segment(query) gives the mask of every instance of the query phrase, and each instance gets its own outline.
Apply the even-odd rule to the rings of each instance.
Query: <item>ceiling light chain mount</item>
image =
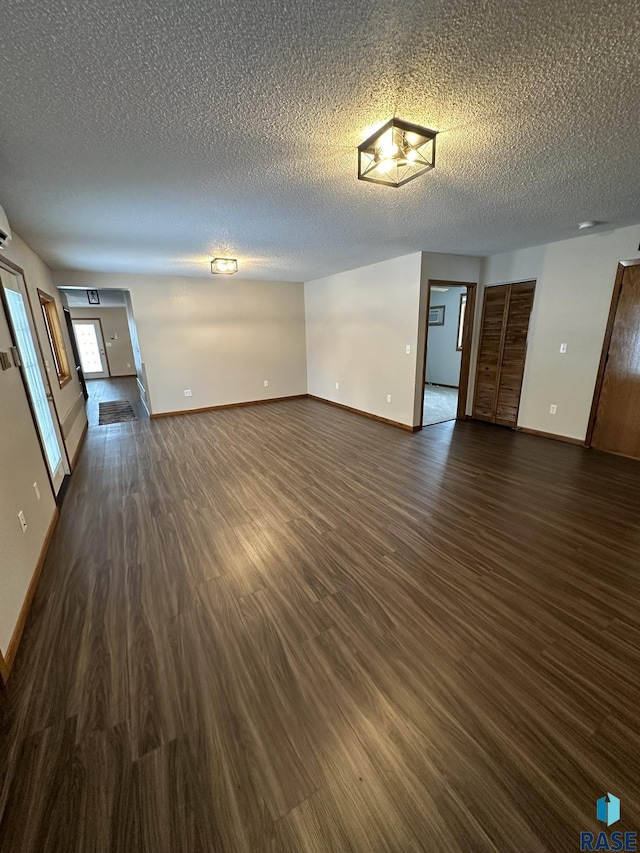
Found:
[[[238,272],[238,263],[237,259],[229,258],[215,257],[211,262],[211,274],[219,274],[232,275]]]
[[[358,179],[395,187],[399,187],[435,167],[435,146],[437,131],[432,130],[394,117],[387,122],[365,141],[358,146]]]

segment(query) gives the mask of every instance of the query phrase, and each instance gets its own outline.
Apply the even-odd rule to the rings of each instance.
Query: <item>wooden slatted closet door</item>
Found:
[[[473,417],[482,420],[495,421],[496,395],[502,351],[502,345],[505,313],[508,297],[508,285],[502,285],[485,288],[481,329],[476,375],[473,411]]]
[[[640,459],[640,265],[625,267],[612,331],[591,444],[595,448]]]
[[[485,289],[481,332],[476,373],[473,418],[516,428],[524,369],[529,321],[535,289],[535,281],[528,281],[514,284],[491,286]]]
[[[526,354],[529,321],[532,308],[535,288],[535,282],[531,281],[509,285],[509,295],[505,318],[504,334],[496,401],[495,422],[502,425],[515,427],[517,422]]]

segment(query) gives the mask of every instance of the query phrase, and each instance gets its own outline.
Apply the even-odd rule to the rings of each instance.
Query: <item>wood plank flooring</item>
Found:
[[[461,851],[578,851],[580,831],[604,829],[595,819],[596,799],[609,791],[622,799],[622,819],[614,829],[640,830],[640,565],[640,466],[631,461],[479,423],[434,425],[414,435],[308,399],[157,420],[98,427],[94,421],[69,489],[7,690],[0,697],[0,850],[4,853],[129,853]],[[135,381],[118,380],[105,397],[135,400]]]

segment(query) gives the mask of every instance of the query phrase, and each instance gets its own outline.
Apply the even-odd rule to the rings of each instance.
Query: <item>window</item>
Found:
[[[43,292],[38,290],[39,299],[50,344],[55,368],[59,384],[61,388],[71,380],[70,370],[56,303],[54,298]]]
[[[463,347],[464,331],[467,297],[467,293],[460,295],[460,301],[458,325],[456,350],[461,351]]]

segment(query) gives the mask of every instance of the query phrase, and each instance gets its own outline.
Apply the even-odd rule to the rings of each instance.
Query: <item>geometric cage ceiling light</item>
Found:
[[[397,118],[392,118],[370,137],[358,146],[358,179],[391,186],[398,187],[412,180],[435,166],[435,147],[437,131],[422,127]]]

